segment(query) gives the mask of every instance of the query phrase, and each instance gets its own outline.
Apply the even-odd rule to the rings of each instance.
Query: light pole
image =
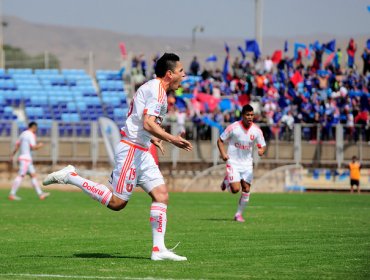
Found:
[[[197,31],[198,32],[202,32],[204,31],[204,27],[199,25],[198,25],[194,27],[193,26],[192,33],[192,49],[194,53],[195,50],[196,36],[195,37]]]
[[[257,42],[259,45],[261,51],[262,53],[262,45],[263,41],[262,36],[262,32],[263,14],[263,0],[255,0],[255,34]]]
[[[0,53],[0,68],[4,69],[5,67],[5,61],[4,46],[3,29],[3,25],[2,8],[2,0],[0,0]]]

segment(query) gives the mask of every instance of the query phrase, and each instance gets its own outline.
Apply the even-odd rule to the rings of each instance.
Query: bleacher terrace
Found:
[[[5,70],[0,68],[0,119],[16,121],[20,130],[25,129],[28,122],[37,120],[39,124],[39,136],[49,136],[53,120],[66,123],[59,127],[59,136],[70,136],[75,129],[76,135],[89,136],[91,131],[90,123],[97,120],[101,116],[109,117],[119,124],[123,124],[127,109],[127,95],[125,91],[125,85],[117,71],[97,70],[95,77],[91,77],[82,69],[64,69],[60,71],[56,69],[11,69]],[[0,135],[10,135],[10,122],[1,122],[0,127]]]

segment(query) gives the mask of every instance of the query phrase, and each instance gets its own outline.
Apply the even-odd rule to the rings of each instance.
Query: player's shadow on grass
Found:
[[[103,253],[79,253],[77,254],[73,254],[74,257],[79,258],[91,258],[89,259],[95,258],[99,259],[100,258],[108,258],[131,259],[151,259],[147,257],[131,256],[124,256],[114,255]]]
[[[100,259],[104,258],[109,259],[109,258],[116,259],[143,259],[150,260],[150,258],[149,257],[131,256],[126,256],[114,255],[103,253],[76,253],[78,254],[74,254],[71,256],[66,256],[68,255],[61,256],[53,255],[55,256],[37,255],[22,255],[18,257],[31,258],[73,258],[81,258]]]
[[[27,256],[23,255],[18,257],[25,258],[61,258],[65,259],[72,258],[93,259],[129,259],[146,260],[150,260],[150,258],[134,256],[123,256],[115,255],[100,253],[81,253],[77,254],[73,254],[72,256],[53,256],[33,255],[32,256],[28,255]]]

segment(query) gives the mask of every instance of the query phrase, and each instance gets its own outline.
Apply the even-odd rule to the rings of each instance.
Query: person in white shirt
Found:
[[[253,107],[250,104],[243,106],[241,115],[242,119],[229,125],[220,136],[217,143],[221,158],[226,162],[226,175],[221,185],[222,192],[226,189],[230,192],[235,194],[242,190],[241,196],[238,205],[237,211],[233,219],[238,222],[244,222],[243,213],[249,201],[251,184],[253,177],[253,151],[257,146],[258,155],[261,156],[265,153],[266,145],[261,129],[253,123],[254,115]],[[228,150],[225,149],[225,142],[228,142]]]
[[[281,125],[281,133],[280,131],[281,137],[279,138],[283,138],[290,141],[291,138],[293,133],[294,125],[295,120],[291,111],[290,110],[285,114],[283,115],[279,122]]]
[[[122,210],[127,204],[134,189],[138,184],[152,199],[150,214],[150,221],[152,229],[153,243],[151,259],[156,261],[161,260],[186,261],[186,257],[176,255],[171,249],[167,249],[164,242],[167,220],[168,190],[162,175],[151,154],[148,150],[152,142],[163,152],[162,141],[166,141],[187,151],[192,151],[192,145],[180,135],[171,135],[161,128],[161,123],[167,112],[167,92],[178,89],[185,75],[183,65],[176,54],[166,53],[156,62],[155,70],[156,78],[147,82],[137,90],[130,105],[125,124],[121,129],[122,139],[116,147],[115,154],[115,166],[109,182],[114,191],[104,185],[88,180],[78,175],[76,168],[70,165],[63,169],[50,174],[44,179],[43,184],[47,185],[55,183],[70,184],[77,186],[94,199],[111,209],[117,211]]]
[[[178,110],[180,109],[176,109],[176,125],[177,131],[180,135],[181,134],[186,132],[186,125],[185,127],[186,121],[186,113],[184,109]]]
[[[270,73],[272,70],[274,64],[273,63],[273,62],[269,56],[267,56],[264,62],[264,71],[265,69],[266,73]]]
[[[13,161],[13,158],[18,151],[19,151],[18,161],[19,167],[18,175],[13,182],[10,193],[8,197],[9,200],[22,200],[18,195],[17,197],[17,192],[23,179],[26,174],[30,174],[32,184],[36,192],[41,200],[43,200],[51,194],[42,191],[37,179],[32,157],[32,151],[37,150],[43,147],[43,143],[36,143],[36,137],[37,127],[38,127],[36,122],[30,122],[27,130],[26,130],[21,133],[17,141],[14,149],[11,156],[11,161]]]

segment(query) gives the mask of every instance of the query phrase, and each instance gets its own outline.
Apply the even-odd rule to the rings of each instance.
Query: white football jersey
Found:
[[[229,156],[228,162],[236,164],[248,165],[251,166],[253,162],[253,149],[255,145],[261,146],[262,147],[266,146],[265,140],[261,129],[257,126],[253,122],[249,128],[245,128],[241,121],[237,121],[228,126],[220,136],[221,140],[228,143],[228,148],[227,153]]]
[[[35,146],[36,144],[36,135],[32,132],[29,130],[24,130],[20,135],[17,141],[17,144],[19,144],[19,159],[25,159],[30,160],[32,159],[31,152],[31,147]]]
[[[159,79],[152,79],[141,86],[137,91],[130,105],[125,124],[121,129],[121,132],[124,137],[131,142],[147,148],[150,146],[151,134],[143,129],[143,118],[145,114],[151,115],[157,117],[157,123],[161,124],[167,112],[167,95]]]

